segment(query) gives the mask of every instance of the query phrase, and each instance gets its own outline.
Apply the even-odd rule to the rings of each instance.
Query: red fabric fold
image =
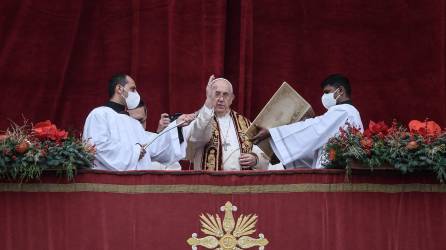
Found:
[[[318,1],[288,0],[277,3],[271,0],[241,1],[198,0],[184,1],[55,1],[5,0],[0,8],[2,14],[0,27],[0,73],[2,77],[0,107],[0,131],[9,125],[8,119],[21,123],[23,115],[31,121],[50,120],[62,128],[81,130],[86,117],[92,108],[103,104],[107,98],[107,82],[113,73],[124,72],[131,74],[137,83],[139,91],[149,108],[148,129],[155,130],[160,113],[193,112],[202,106],[205,96],[205,86],[210,75],[225,76],[233,83],[236,97],[233,108],[250,119],[254,118],[283,81],[287,81],[312,104],[318,115],[325,111],[320,102],[321,91],[318,84],[330,73],[341,72],[350,77],[353,90],[353,101],[360,111],[364,122],[371,120],[384,120],[389,122],[394,118],[404,123],[414,119],[422,120],[429,118],[436,121],[442,126],[446,124],[444,52],[445,1],[409,2],[400,0],[359,2],[352,0],[339,2],[327,0]]]

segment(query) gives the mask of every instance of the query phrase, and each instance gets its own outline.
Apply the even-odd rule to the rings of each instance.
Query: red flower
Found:
[[[418,134],[424,137],[437,137],[441,132],[441,128],[438,124],[433,121],[428,121],[422,122],[417,120],[413,120],[409,122],[409,129],[411,133]]]
[[[36,137],[40,139],[48,139],[56,141],[59,141],[67,138],[68,134],[65,130],[61,130],[57,129],[57,127],[48,120],[46,121],[37,123],[33,128],[33,132]]]
[[[373,136],[374,135],[378,135],[378,137],[383,138],[387,135],[389,128],[385,123],[384,121],[383,121],[376,123],[372,121],[371,120],[368,127],[369,128],[365,130],[364,135],[364,136],[369,138]]]
[[[369,129],[366,129],[363,134],[365,136],[363,137],[370,138],[374,135],[370,132],[370,130]]]

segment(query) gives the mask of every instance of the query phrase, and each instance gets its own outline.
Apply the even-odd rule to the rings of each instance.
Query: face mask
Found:
[[[338,96],[335,100],[334,95],[338,90],[338,89],[331,93],[329,93],[323,94],[322,98],[322,103],[325,108],[328,109],[331,107],[336,105],[336,101],[339,96]]]
[[[140,97],[137,91],[132,92],[128,91],[128,95],[126,99],[124,96],[126,104],[128,109],[133,109],[137,107],[140,101]]]

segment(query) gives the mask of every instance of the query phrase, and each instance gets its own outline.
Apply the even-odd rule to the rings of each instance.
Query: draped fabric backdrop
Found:
[[[107,80],[116,72],[127,72],[136,80],[139,91],[149,107],[149,128],[153,130],[162,112],[194,112],[204,103],[206,82],[210,74],[226,77],[234,84],[236,97],[233,108],[253,119],[283,81],[287,81],[311,103],[319,115],[323,112],[319,83],[327,75],[334,72],[344,72],[351,79],[354,102],[361,111],[365,124],[371,119],[392,121],[393,117],[402,120],[432,118],[444,126],[446,122],[445,87],[445,32],[446,2],[441,0],[431,1],[399,0],[368,1],[346,0],[242,0],[187,0],[134,0],[130,1],[106,0],[51,1],[47,0],[2,0],[0,7],[0,71],[1,81],[0,116],[0,130],[4,130],[11,120],[21,122],[23,116],[33,121],[50,119],[62,127],[80,130],[89,111],[107,100]]]

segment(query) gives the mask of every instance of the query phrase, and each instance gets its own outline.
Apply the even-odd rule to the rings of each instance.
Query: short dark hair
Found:
[[[137,107],[135,108],[138,108],[143,107],[145,111],[146,115],[147,113],[147,108],[143,100],[141,98],[140,101]]]
[[[145,107],[145,104],[143,100],[141,98],[140,101],[136,108],[143,107]]]
[[[112,77],[109,81],[108,88],[109,98],[110,98],[114,95],[116,86],[119,84],[123,86],[125,86],[127,83],[127,78],[126,80],[127,75],[122,73],[120,73],[112,76]]]
[[[345,76],[341,74],[330,74],[321,84],[321,88],[325,88],[327,86],[332,86],[336,88],[340,87],[341,86],[345,89],[347,96],[350,97],[351,95],[351,87],[349,81],[349,79]]]

